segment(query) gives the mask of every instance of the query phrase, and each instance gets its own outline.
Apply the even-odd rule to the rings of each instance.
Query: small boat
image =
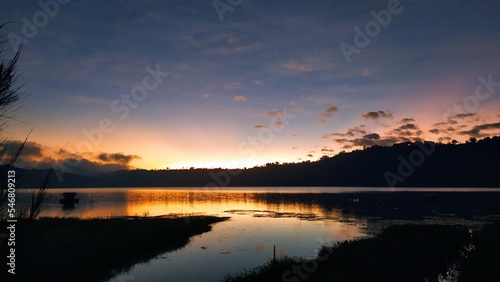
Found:
[[[74,208],[75,203],[79,203],[79,199],[75,198],[76,197],[76,193],[71,192],[65,192],[67,193],[63,193],[63,198],[59,201],[62,205],[63,203],[63,208],[67,209],[68,208]]]

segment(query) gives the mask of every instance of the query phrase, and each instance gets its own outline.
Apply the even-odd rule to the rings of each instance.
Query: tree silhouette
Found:
[[[0,175],[4,176],[7,170],[12,166],[19,156],[23,148],[26,141],[23,142],[22,145],[17,148],[10,148],[6,147],[7,139],[2,135],[7,126],[8,121],[14,118],[14,112],[18,109],[17,104],[23,99],[24,93],[20,91],[23,85],[15,86],[18,75],[17,69],[17,65],[22,48],[21,45],[14,55],[11,59],[4,59],[4,45],[6,42],[4,34],[0,34]],[[0,184],[0,207],[3,204],[7,197],[6,181],[2,181]],[[0,27],[1,30],[5,24],[1,24]]]

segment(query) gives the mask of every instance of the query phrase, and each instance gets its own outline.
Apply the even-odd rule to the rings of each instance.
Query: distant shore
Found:
[[[332,157],[323,156],[318,161],[306,161],[299,163],[269,163],[258,167],[239,169],[217,168],[194,168],[178,170],[149,170],[141,169],[94,173],[75,170],[71,173],[56,170],[49,178],[48,187],[76,188],[81,187],[202,187],[210,189],[222,187],[241,187],[318,186],[357,187],[487,187],[500,188],[500,182],[497,169],[500,156],[500,135],[462,144],[446,144],[430,142],[406,142],[395,144],[390,147],[372,146],[365,149],[348,152],[342,152]],[[16,187],[36,187],[48,175],[49,169],[25,169],[17,168],[19,175],[25,175],[18,182]]]
[[[180,248],[187,244],[192,236],[210,231],[212,224],[223,221],[229,218],[206,216],[191,216],[189,217],[173,217],[169,218],[161,217],[148,218],[142,217],[129,217],[105,219],[47,218],[42,218],[31,222],[23,221],[18,221],[17,225],[16,260],[16,275],[0,279],[2,281],[104,281],[111,278],[117,274],[127,270],[136,263],[145,262],[165,252]],[[5,259],[7,250],[2,250],[2,265],[6,265]],[[6,230],[6,222],[2,221],[1,226],[2,230]],[[11,275],[3,272],[0,277]],[[3,249],[7,245],[1,243]]]

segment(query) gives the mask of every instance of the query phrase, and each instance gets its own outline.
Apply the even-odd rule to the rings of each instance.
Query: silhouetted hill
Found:
[[[375,146],[362,150],[345,153],[332,157],[324,157],[318,161],[289,164],[269,164],[265,166],[242,170],[206,169],[176,170],[142,170],[122,171],[100,174],[92,177],[73,174],[62,174],[62,181],[57,180],[57,173],[52,175],[49,182],[49,187],[192,187],[219,186],[346,186],[379,187],[389,186],[402,187],[500,187],[500,136],[477,141],[473,140],[464,144],[439,144],[431,142],[401,143],[388,147]],[[19,187],[37,187],[48,172],[41,170],[22,170],[24,174],[19,181]]]

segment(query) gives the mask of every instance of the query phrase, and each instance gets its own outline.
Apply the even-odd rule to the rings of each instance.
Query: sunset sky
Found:
[[[229,1],[122,1],[42,0],[43,7],[35,1],[2,1],[0,23],[12,22],[0,30],[5,37],[4,51],[8,59],[22,37],[25,41],[19,64],[19,82],[27,96],[2,136],[14,144],[31,133],[22,160],[30,167],[49,167],[71,158],[83,158],[75,171],[101,171],[121,168],[250,167],[271,162],[299,162],[373,145],[388,145],[403,141],[432,140],[447,143],[454,139],[462,142],[471,137],[481,138],[500,134],[500,1],[385,1],[261,1],[255,0]]]

